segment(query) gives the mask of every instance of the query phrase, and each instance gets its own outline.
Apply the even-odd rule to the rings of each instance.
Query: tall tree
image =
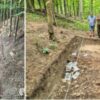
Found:
[[[10,3],[10,31],[9,36],[11,36],[12,26],[12,10],[13,0],[11,0]]]
[[[39,3],[40,10],[42,10],[41,0],[38,0],[38,5]]]
[[[64,0],[64,7],[65,17],[67,14],[67,9],[66,0]]]
[[[93,0],[91,0],[90,3],[90,12],[93,13]]]
[[[27,0],[27,7],[28,5],[30,9],[34,12],[35,8],[35,4],[34,0]]]
[[[47,0],[46,4],[47,12],[48,25],[49,38],[51,40],[55,39],[54,38],[54,34],[53,23],[53,11],[52,4],[53,6],[52,0]]]
[[[62,2],[62,0],[59,0],[60,5],[60,9],[62,15],[63,13]]]
[[[79,15],[80,19],[82,19],[83,7],[83,0],[79,0]]]

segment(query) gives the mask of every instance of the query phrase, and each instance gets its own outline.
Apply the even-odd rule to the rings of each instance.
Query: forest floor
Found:
[[[57,59],[57,57],[64,48],[71,40],[73,38],[76,36],[82,37],[85,38],[89,38],[88,32],[76,30],[69,28],[68,29],[57,26],[58,27],[54,27],[55,35],[57,39],[58,40],[53,42],[49,40],[48,34],[48,30],[47,23],[43,22],[38,22],[30,20],[30,21],[27,22],[27,26],[26,43],[26,47],[27,45],[26,52],[27,53],[26,56],[27,61],[26,63],[27,83],[27,96],[29,97],[31,96],[33,91],[37,85],[39,81],[39,77],[41,77],[41,73],[43,73],[43,72],[49,64],[51,64],[56,57]],[[78,80],[81,80],[79,81],[75,81],[77,84],[73,82],[74,85],[77,86],[78,86],[78,90],[74,90],[77,91],[81,91],[81,87],[79,85],[81,84],[80,82],[86,82],[85,86],[89,85],[88,84],[88,82],[92,84],[93,82],[85,79],[89,78],[87,79],[91,78],[91,80],[96,76],[98,75],[99,78],[100,73],[95,71],[99,69],[99,64],[100,63],[97,63],[99,58],[95,59],[93,58],[98,54],[96,53],[97,54],[89,55],[93,57],[86,60],[88,61],[84,62],[84,59],[82,60],[86,66],[86,70],[83,74]],[[40,98],[47,99],[48,95],[49,95],[50,91],[49,92],[45,91],[47,92],[42,91],[42,88],[41,90],[42,92],[35,91],[36,96],[35,98]],[[62,94],[58,93],[60,91],[56,89],[62,89],[58,87],[53,91],[57,91],[53,93],[55,93],[56,97],[52,96],[54,97],[51,96],[51,98],[54,98],[60,99],[64,98],[64,94],[66,93]],[[50,52],[49,54],[43,54],[43,48],[49,48]],[[75,91],[76,95],[75,93],[76,96],[70,96],[67,98],[77,98],[77,95],[79,95],[78,98],[81,94],[76,93]],[[91,61],[94,59],[94,62],[91,62],[91,69],[89,66],[87,63]],[[82,93],[84,92],[84,94],[85,95],[89,91],[88,88],[85,92],[83,90]],[[61,76],[57,82],[59,83],[62,79],[62,77]],[[98,66],[94,71],[95,64],[97,64]],[[98,46],[96,49],[96,50],[100,49],[99,44]],[[66,59],[62,62],[66,62],[67,59]],[[50,46],[53,44],[54,44],[54,47]],[[90,88],[93,86],[91,85],[88,87]],[[53,86],[48,89],[53,88],[56,86],[53,87]],[[71,90],[71,94],[74,95],[73,93]],[[90,49],[89,50],[94,49],[90,47]],[[87,97],[85,96],[84,96],[82,97],[85,98]],[[92,75],[93,71],[95,73]],[[61,96],[56,96],[59,94]],[[47,81],[50,83],[50,80]],[[66,86],[65,85],[65,90],[66,90]],[[63,71],[63,67],[61,70]],[[60,83],[60,85],[62,84],[64,83]],[[95,94],[99,96],[99,95],[95,93]],[[98,52],[99,55],[100,53],[100,52]],[[90,72],[90,74],[87,73]],[[44,92],[44,94],[42,94],[43,92]],[[83,67],[82,70],[84,69]],[[92,69],[91,71],[89,70]],[[72,45],[71,43],[70,45]],[[88,50],[88,48],[86,49]],[[89,67],[90,69],[88,69]],[[79,82],[79,84],[77,83]],[[54,83],[53,85],[55,85]],[[63,87],[63,85],[61,86]],[[97,93],[99,93],[98,91]],[[34,96],[32,97],[34,98]],[[98,96],[97,98],[99,98]],[[55,82],[56,84],[56,81]],[[63,91],[64,89],[62,90]],[[91,97],[92,99],[92,96]]]
[[[9,25],[8,25],[3,28],[5,29],[0,28],[0,30],[2,30],[0,34],[0,98],[3,99],[17,99],[19,98],[20,99],[24,97],[19,94],[20,90],[23,90],[24,86],[24,37],[20,37],[22,33],[24,32],[19,30],[18,32],[18,36],[16,42],[15,41],[14,35],[13,35],[10,37],[8,36],[9,30]],[[14,34],[14,32],[12,33]]]
[[[52,90],[48,93],[49,92],[46,92],[40,96],[40,98],[43,98],[44,95],[44,98],[49,97],[49,99],[63,99],[61,98],[66,99],[100,99],[100,70],[99,71],[100,67],[100,41],[86,40],[85,41],[83,45],[80,49],[79,59],[78,62],[78,66],[80,69],[80,73],[81,73],[79,77],[75,80],[73,80],[72,79],[71,84],[68,85],[68,82],[64,83],[60,80],[62,80],[62,78],[57,81],[54,82],[56,83],[52,86]]]

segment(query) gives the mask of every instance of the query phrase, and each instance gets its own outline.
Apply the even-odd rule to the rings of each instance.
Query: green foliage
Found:
[[[87,21],[81,20],[83,21],[79,20],[74,19],[72,20],[68,19],[70,20],[64,19],[57,19],[57,23],[59,27],[60,26],[66,28],[71,28],[77,30],[87,31],[88,29],[88,25]]]
[[[46,17],[33,13],[31,14],[32,13],[27,13],[26,17],[27,15],[26,20],[29,21],[33,21],[36,22],[34,21],[39,22],[46,22],[47,18],[46,20]]]
[[[87,16],[88,16],[90,12],[91,0],[83,0],[83,11],[84,9],[83,14],[83,18],[87,18]],[[100,14],[100,0],[93,0],[93,11],[95,15],[96,15]]]
[[[68,19],[64,19],[56,18],[57,26],[59,26],[65,28],[70,28],[78,30],[87,31],[88,29],[88,25],[87,21],[82,20],[84,21],[82,21],[74,19],[72,20]],[[46,16],[44,18],[44,16],[33,13],[34,14],[28,13],[27,14],[27,21],[40,22],[46,22],[47,21]],[[87,19],[86,18],[86,20],[87,20]]]
[[[66,11],[68,17],[69,16],[71,15],[72,18],[74,15],[77,16],[79,15],[79,0],[65,0],[66,2],[66,7],[67,11],[66,9],[67,13]],[[63,15],[65,15],[64,8],[64,0],[53,0],[54,5],[53,3],[53,5],[56,13]],[[92,10],[90,9],[91,7],[91,0],[82,0],[83,2],[83,15],[82,13],[83,17],[82,15],[83,18],[88,18],[86,17],[90,14],[88,13]],[[93,11],[95,15],[96,15],[100,14],[100,0],[93,0]],[[38,0],[34,0],[35,9],[40,9],[40,4],[39,6]],[[44,9],[44,2],[43,1],[45,0],[40,0],[41,4],[41,9]],[[58,11],[57,9],[58,6]]]
[[[24,7],[24,2],[22,2],[22,0],[13,1],[15,2],[11,5],[11,0],[9,1],[10,0],[6,1],[8,0],[2,0],[0,3],[0,9],[13,9],[11,10],[18,8]]]
[[[50,53],[50,49],[48,48],[43,48],[42,52],[44,53],[42,54],[49,54]]]
[[[12,0],[2,0],[0,2],[0,18],[3,14],[4,17],[6,14],[4,14],[8,12],[10,15],[10,11],[13,11],[12,16],[18,16],[22,14],[23,12],[24,14],[24,4],[23,0],[13,0],[15,2],[12,2]]]
[[[88,30],[88,26],[87,22],[85,22],[81,21],[83,22],[79,21],[76,20],[74,24],[76,27],[76,29],[84,31],[87,31]]]

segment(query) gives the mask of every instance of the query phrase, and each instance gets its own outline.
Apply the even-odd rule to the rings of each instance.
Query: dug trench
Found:
[[[99,98],[100,99],[100,78],[100,70],[99,72],[100,66],[99,67],[100,63],[100,40],[94,39],[89,39],[75,36],[70,42],[70,43],[65,46],[65,47],[53,61],[47,66],[38,72],[38,76],[34,82],[33,87],[32,85],[32,90],[27,96],[27,98],[40,99],[40,98],[43,99],[88,99],[92,98],[97,99]],[[70,85],[70,89],[68,83],[63,83],[62,80],[64,78],[65,72],[65,66],[67,61],[70,60],[73,52],[78,52],[79,54],[78,61],[78,66],[80,69],[80,75],[77,79],[72,81]],[[69,87],[69,91],[68,89]]]

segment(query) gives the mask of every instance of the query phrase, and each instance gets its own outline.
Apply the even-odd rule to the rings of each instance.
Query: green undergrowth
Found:
[[[72,19],[74,20],[70,19],[72,20],[69,19],[66,19],[56,18],[57,27],[58,26],[65,28],[70,28],[75,30],[79,30],[86,31],[88,30],[88,25],[87,21],[81,20],[83,21]],[[27,13],[27,18],[26,16],[27,20],[27,21],[40,22],[47,22],[47,18],[44,16],[38,14],[32,13]]]

